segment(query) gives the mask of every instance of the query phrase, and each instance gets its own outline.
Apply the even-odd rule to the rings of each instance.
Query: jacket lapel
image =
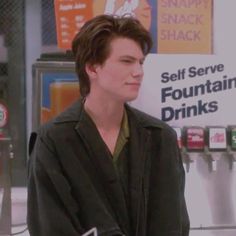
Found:
[[[151,143],[151,137],[149,131],[143,127],[139,125],[136,119],[130,119],[130,133],[132,134],[132,138],[130,140],[130,185],[130,196],[131,216],[131,220],[133,229],[137,233],[134,235],[145,235],[146,216],[148,191],[149,173],[150,156],[148,152],[149,152]]]
[[[102,197],[108,209],[124,231],[129,231],[127,210],[125,206],[124,196],[113,165],[109,152],[101,138],[95,125],[88,115],[83,111],[83,101],[80,100],[71,106],[67,111],[63,113],[55,119],[55,123],[73,122],[77,123],[75,130],[82,139],[86,148],[89,157],[93,166],[94,173],[88,172],[98,181],[94,181],[98,187],[106,193]],[[157,119],[152,119],[149,115],[148,120],[145,114],[137,110],[126,105],[129,123],[131,137],[129,145],[130,145],[129,149],[130,153],[129,158],[129,171],[130,210],[129,208],[133,231],[136,233],[130,235],[141,236],[146,235],[145,229],[146,221],[147,203],[149,191],[149,179],[151,163],[151,153],[149,153],[151,149],[150,145],[154,145],[151,141],[151,136],[149,131],[149,127],[156,128],[161,130],[163,126],[162,122],[157,123]],[[161,132],[155,132],[155,146],[160,142],[160,136]],[[125,232],[123,232],[128,235],[130,233]],[[157,146],[155,149],[159,149]]]
[[[129,223],[128,214],[124,197],[124,194],[121,186],[116,174],[116,172],[112,162],[112,157],[110,152],[106,146],[99,133],[94,123],[82,108],[80,116],[80,119],[75,128],[78,133],[82,139],[84,143],[89,154],[89,158],[91,159],[91,163],[93,163],[95,168],[96,174],[100,181],[106,194],[107,199],[113,212],[112,213],[116,218],[121,228],[126,230],[126,232],[129,231]]]

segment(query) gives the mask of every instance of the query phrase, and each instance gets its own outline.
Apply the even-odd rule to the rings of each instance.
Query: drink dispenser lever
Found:
[[[235,171],[236,171],[236,155],[232,155],[232,170]]]
[[[184,167],[186,173],[189,173],[191,169],[193,169],[195,165],[194,159],[191,159],[188,152],[187,153],[186,147],[183,147],[182,150],[182,156]]]
[[[171,127],[175,130],[176,134],[177,142],[179,149],[180,150],[183,162],[185,171],[188,172],[189,168],[189,163],[188,159],[186,155],[185,148],[183,145],[182,129],[183,128],[177,127],[173,127],[175,126]]]
[[[228,154],[230,161],[230,169],[234,171],[236,171],[236,152],[234,151],[231,150],[233,149],[228,148]]]
[[[216,171],[217,169],[217,164],[222,155],[222,154],[223,153],[214,151],[209,151],[209,150],[208,148],[205,152],[209,159],[211,167],[210,169],[213,171]]]
[[[230,126],[228,127],[229,141],[229,145],[227,146],[228,148],[228,154],[230,158],[231,164],[230,166],[233,171],[236,171],[236,126]]]

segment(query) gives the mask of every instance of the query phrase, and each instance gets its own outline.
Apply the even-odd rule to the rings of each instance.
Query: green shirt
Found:
[[[121,126],[118,137],[115,148],[113,155],[113,162],[116,166],[116,163],[118,159],[119,155],[121,152],[124,146],[127,142],[130,134],[129,130],[128,119],[127,113],[125,110],[124,113],[122,121]]]

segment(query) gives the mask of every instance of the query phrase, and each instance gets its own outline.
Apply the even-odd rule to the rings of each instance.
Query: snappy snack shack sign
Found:
[[[213,0],[158,0],[158,10],[157,14],[158,22],[158,29],[157,33],[158,43],[158,53],[191,53],[208,54],[212,54],[212,12]]]

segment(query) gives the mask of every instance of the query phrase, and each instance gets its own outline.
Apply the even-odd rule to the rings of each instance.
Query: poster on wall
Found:
[[[75,34],[78,32],[85,22],[93,17],[101,14],[124,15],[137,17],[147,30],[151,32],[154,44],[153,43],[152,53],[185,53],[208,54],[212,54],[212,34],[212,14],[213,0],[195,1],[171,0],[54,0],[54,6],[56,19],[56,23],[58,47],[64,49],[71,49],[71,42]]]
[[[207,0],[201,1],[197,0],[187,1],[179,0],[175,1],[165,0],[158,0],[157,23],[158,21],[157,31],[158,49],[158,53],[186,53],[207,54],[211,54],[213,50],[212,47],[213,36],[212,28],[213,0]]]
[[[155,42],[153,49],[156,53],[156,29],[157,21],[156,23],[157,1],[155,0],[93,0],[54,0],[54,6],[56,19],[57,39],[58,43],[58,47],[64,49],[70,49],[72,40],[74,36],[80,29],[85,22],[95,16],[102,14],[129,15],[137,17],[141,22],[144,26],[144,27],[152,32]]]
[[[77,33],[87,20],[88,20],[93,17],[92,6],[92,0],[55,0],[54,2],[54,6],[56,19],[56,23],[57,39],[58,47],[64,49],[70,49],[71,47],[71,42],[75,34]]]

